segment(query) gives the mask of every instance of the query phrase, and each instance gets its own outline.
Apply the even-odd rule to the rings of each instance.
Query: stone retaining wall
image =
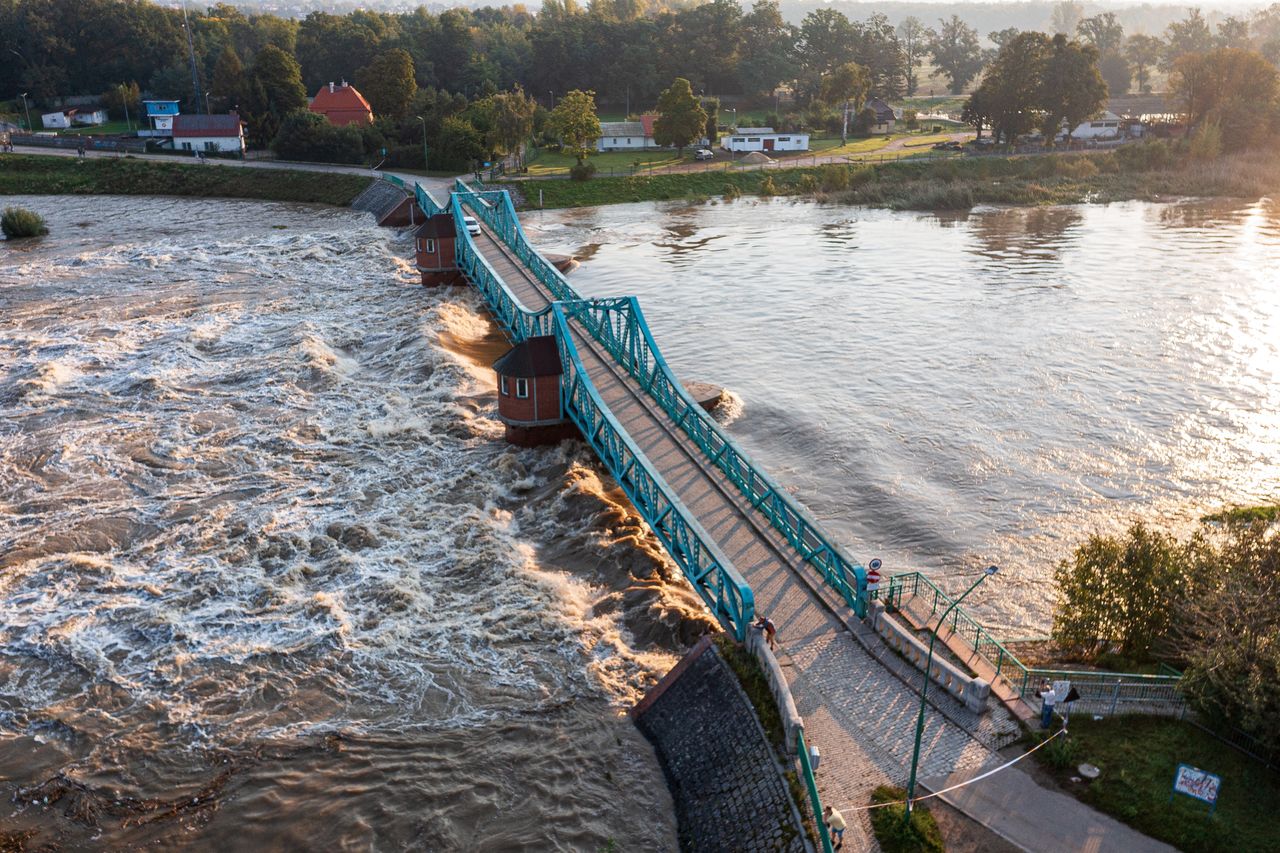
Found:
[[[987,701],[991,691],[990,684],[985,680],[973,677],[939,655],[935,649],[929,676],[933,682],[964,703],[969,710],[975,713],[981,713],[987,710]],[[919,669],[923,669],[928,656],[928,647],[918,639],[910,629],[887,615],[884,602],[878,600],[870,602],[869,621],[873,628],[886,642],[890,647],[901,654]]]
[[[774,752],[745,693],[713,644],[703,641],[631,712],[637,726],[655,748],[675,804],[681,850],[685,851],[780,851],[802,853],[808,849],[801,821]]]

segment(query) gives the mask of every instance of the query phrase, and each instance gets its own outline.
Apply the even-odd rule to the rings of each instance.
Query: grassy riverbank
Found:
[[[1155,717],[1117,717],[1094,721],[1083,714],[1072,716],[1069,749],[1056,755],[1049,747],[1034,754],[1065,791],[1146,834],[1186,850],[1231,852],[1235,851],[1274,849],[1274,805],[1280,801],[1280,775],[1185,722]],[[1210,817],[1208,805],[1181,796],[1169,799],[1175,772],[1181,762],[1221,776],[1222,784],[1217,810]],[[1101,776],[1092,783],[1070,781],[1083,761],[1101,768]]]
[[[25,194],[101,194],[221,197],[320,203],[346,207],[369,183],[366,176],[314,171],[256,168],[216,164],[192,165],[134,159],[80,158],[30,155],[6,155],[0,158],[0,195]]]
[[[584,182],[562,180],[516,183],[513,187],[523,192],[526,207],[537,207],[539,190],[546,208],[590,206],[614,203],[746,195],[806,197],[824,201],[908,210],[963,210],[982,203],[1028,205],[1165,199],[1183,196],[1216,196],[1254,198],[1280,189],[1280,156],[1269,152],[1251,152],[1202,161],[1190,160],[1175,147],[1157,143],[1125,147],[1114,152],[1010,157],[957,157],[949,160],[921,162],[902,161],[880,165],[834,164],[803,168],[745,172],[700,172],[647,177],[599,178]]]

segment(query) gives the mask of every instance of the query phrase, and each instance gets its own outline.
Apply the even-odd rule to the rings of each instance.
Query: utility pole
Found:
[[[121,97],[126,119],[127,130],[132,131],[132,127],[129,115],[128,106],[128,100],[130,89],[124,84],[120,84],[119,90],[121,94]]]
[[[998,567],[990,564],[972,585],[944,611],[931,634],[928,654],[924,671],[924,680],[921,692],[921,701],[915,735],[914,748],[906,796],[905,823],[909,823],[911,817],[917,773],[918,762],[921,744],[928,688],[930,677],[934,645],[939,631],[950,614],[961,602],[970,593],[987,578],[998,572]]]
[[[193,35],[189,20],[186,0],[183,0],[183,7],[184,27],[187,36],[191,66],[192,75],[194,108],[198,114],[200,102],[200,89],[194,47],[194,42]]]
[[[422,123],[423,135],[424,170],[424,171],[428,171],[428,156],[427,133],[425,118],[421,116],[417,116],[418,120]]]

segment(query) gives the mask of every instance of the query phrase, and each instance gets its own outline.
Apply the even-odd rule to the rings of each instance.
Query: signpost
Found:
[[[1221,784],[1221,777],[1185,764],[1179,764],[1176,772],[1170,797],[1170,803],[1176,794],[1181,794],[1210,804],[1209,815],[1214,814]]]
[[[868,598],[873,599],[877,598],[881,580],[880,571],[882,566],[882,562],[878,557],[870,561],[868,565],[868,569],[866,577]]]

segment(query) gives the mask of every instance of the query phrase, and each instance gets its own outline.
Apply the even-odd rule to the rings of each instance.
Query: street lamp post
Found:
[[[417,116],[417,119],[422,123],[423,135],[424,168],[424,172],[429,171],[428,166],[428,156],[427,133],[425,118],[421,116]]]
[[[944,611],[931,635],[924,676],[924,681],[921,691],[921,701],[915,735],[914,747],[906,798],[905,822],[909,822],[913,804],[919,758],[925,715],[928,685],[929,685],[934,645],[938,631],[945,622],[947,616],[979,585],[988,577],[998,572],[998,567],[990,564],[976,581]]]
[[[29,110],[27,103],[27,97],[28,93],[25,92],[20,94],[23,101],[24,111],[26,118],[27,133],[33,132],[33,130],[30,119]]]
[[[210,108],[209,103],[210,92],[206,91],[204,95],[206,107],[206,115],[212,115]]]

